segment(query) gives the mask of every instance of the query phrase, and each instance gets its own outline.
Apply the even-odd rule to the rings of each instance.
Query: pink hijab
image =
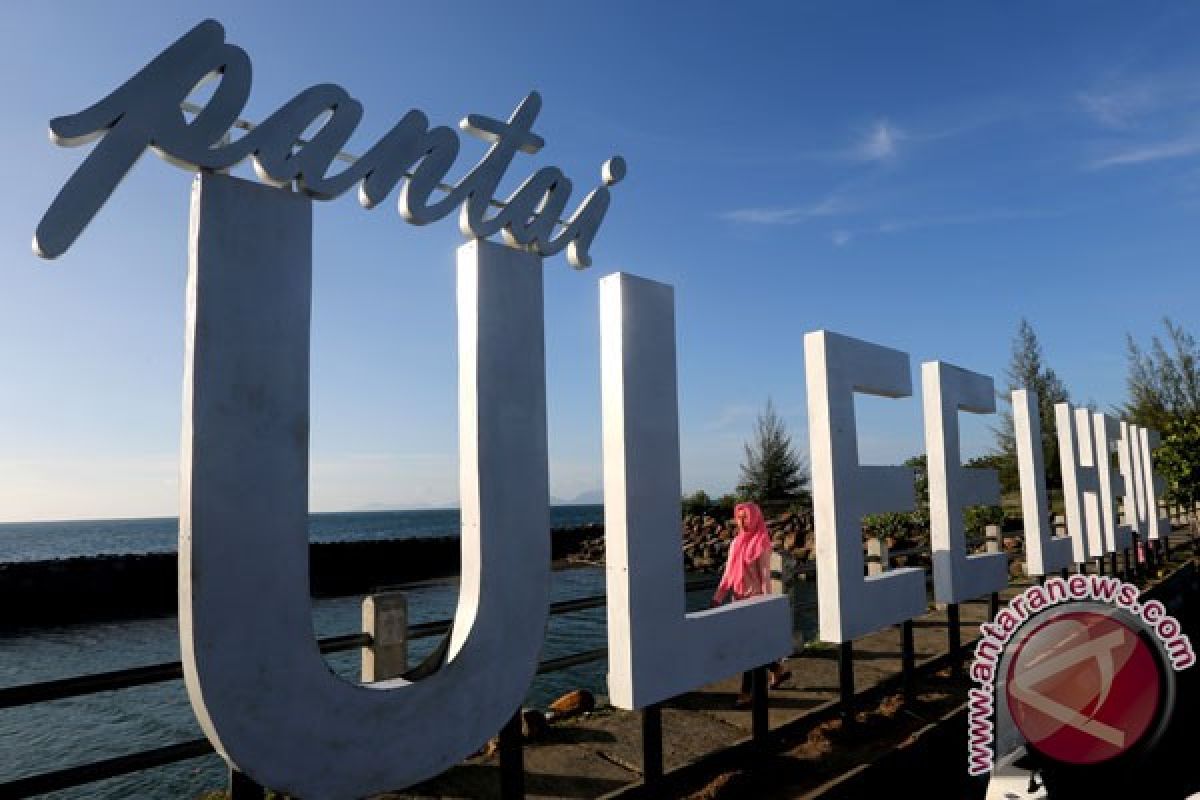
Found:
[[[744,510],[747,517],[740,532],[730,545],[730,553],[725,571],[718,588],[719,592],[732,591],[735,596],[742,597],[747,593],[745,578],[747,569],[753,566],[766,550],[771,548],[771,540],[761,510],[755,503],[748,502],[735,505],[734,514],[735,521]]]

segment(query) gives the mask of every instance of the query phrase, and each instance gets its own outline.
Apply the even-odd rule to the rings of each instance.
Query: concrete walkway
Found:
[[[582,717],[551,725],[547,735],[524,746],[525,790],[528,798],[597,798],[641,782],[641,715],[604,707]],[[733,746],[751,735],[751,712],[733,708],[741,680],[739,675],[674,699],[664,707],[662,718],[664,768],[668,773],[705,755]],[[772,730],[810,715],[827,720],[839,694],[837,648],[816,643],[787,661],[792,677],[782,689],[770,693],[768,722]],[[378,800],[418,798],[499,798],[498,758],[494,755],[475,757],[427,783],[407,791],[379,796]],[[865,691],[900,672],[901,637],[898,625],[854,642],[855,692]],[[918,668],[949,650],[946,613],[932,609],[914,622],[914,641]],[[964,663],[971,657],[965,645],[975,639],[988,611],[987,598],[959,606]],[[1013,581],[1001,599],[1010,597],[1030,585],[1027,580]],[[1173,562],[1184,563],[1188,555],[1181,546]]]
[[[552,725],[544,739],[524,744],[526,797],[532,798],[595,798],[641,780],[641,715],[605,707],[582,717]],[[732,708],[741,684],[739,675],[672,700],[663,710],[663,761],[668,772],[712,751],[723,749],[751,735],[751,712]],[[792,675],[783,688],[770,693],[769,725],[773,729],[803,716],[839,697],[837,648],[818,645],[787,661]],[[492,755],[473,759],[408,792],[386,794],[379,799],[424,798],[499,798],[498,757]],[[866,689],[900,672],[901,632],[896,626],[854,642],[855,691]],[[914,622],[914,642],[918,666],[947,651],[948,633],[945,612],[933,611]],[[961,605],[962,640],[973,640],[976,626],[985,620],[987,600]]]

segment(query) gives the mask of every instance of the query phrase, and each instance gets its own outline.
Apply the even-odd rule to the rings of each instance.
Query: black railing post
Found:
[[[988,614],[989,620],[993,619],[998,615],[1000,608],[1000,596],[999,592],[992,592],[989,598],[989,609]]]
[[[947,622],[948,651],[951,664],[951,670],[954,677],[960,677],[962,669],[961,653],[960,609],[958,603],[949,603],[946,608]]]
[[[852,641],[844,641],[839,646],[838,669],[841,714],[848,722],[852,717],[854,690],[853,647]]]
[[[752,737],[760,745],[765,742],[768,732],[768,695],[767,668],[761,666],[752,670]]]
[[[230,800],[263,800],[266,796],[266,790],[234,767],[230,767],[229,790]]]
[[[901,625],[902,669],[902,684],[905,697],[911,699],[914,693],[915,685],[915,655],[913,623],[911,619],[905,619]]]
[[[662,705],[655,703],[641,710],[642,724],[642,760],[643,786],[647,791],[647,796],[654,796],[661,784],[664,770],[662,740]]]
[[[521,711],[519,707],[511,718],[498,733],[498,748],[500,779],[500,795],[503,800],[519,800],[524,797],[524,779]]]

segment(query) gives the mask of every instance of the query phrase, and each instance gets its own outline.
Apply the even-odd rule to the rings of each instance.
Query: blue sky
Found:
[[[94,103],[206,15],[217,18],[254,61],[255,84],[245,116],[257,121],[311,83],[338,82],[367,109],[350,149],[360,153],[411,107],[451,126],[469,112],[504,117],[531,88],[543,94],[541,154],[517,157],[507,188],[545,164],[560,165],[581,192],[597,184],[601,162],[619,152],[630,163],[585,272],[573,271],[561,256],[546,261],[547,340],[552,494],[569,499],[601,485],[597,279],[619,269],[676,286],[684,487],[729,490],[756,413],[771,395],[806,451],[802,334],[823,327],[908,351],[918,381],[920,361],[937,358],[1002,378],[1016,321],[1026,315],[1075,399],[1107,407],[1124,399],[1126,331],[1145,342],[1168,314],[1194,331],[1200,204],[1200,7],[1184,3],[887,3],[321,4],[291,3],[5,4],[6,119],[0,133],[0,349],[0,520],[173,515],[177,506],[189,174],[146,155],[69,253],[53,263],[32,256],[29,242],[38,218],[85,153],[48,143],[47,121]],[[369,213],[347,196],[316,207],[313,361],[313,510],[448,505],[457,497],[453,264],[460,236],[452,218],[422,230],[403,223],[390,201]],[[863,460],[891,464],[923,449],[919,396],[907,401],[862,400],[860,426]],[[968,455],[989,447],[988,420],[965,422]],[[482,153],[482,144],[466,143],[456,176]]]

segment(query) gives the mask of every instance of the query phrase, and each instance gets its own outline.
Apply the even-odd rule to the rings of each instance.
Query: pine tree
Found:
[[[1129,372],[1127,380],[1129,400],[1121,410],[1124,417],[1133,423],[1157,430],[1163,439],[1154,456],[1155,468],[1166,479],[1168,486],[1167,501],[1184,503],[1190,507],[1200,500],[1200,348],[1193,337],[1167,317],[1164,321],[1169,347],[1157,336],[1153,338],[1149,352],[1143,350],[1129,336]]]
[[[744,445],[745,459],[741,467],[741,481],[737,490],[743,498],[757,502],[765,511],[776,511],[807,498],[808,474],[801,458],[793,448],[791,438],[782,420],[775,411],[772,401],[768,399],[765,410],[757,417],[752,439]]]
[[[1153,337],[1150,352],[1143,351],[1131,337],[1127,335],[1129,354],[1129,373],[1127,379],[1129,400],[1122,410],[1125,416],[1134,423],[1163,431],[1175,419],[1188,414],[1200,413],[1200,349],[1192,336],[1166,317],[1164,321],[1171,350],[1157,336]]]
[[[1069,394],[1064,384],[1052,369],[1045,365],[1041,345],[1030,323],[1022,317],[1013,341],[1010,362],[1006,372],[1008,391],[1002,394],[1000,399],[1011,407],[1011,391],[1023,388],[1036,396],[1041,430],[1044,461],[1049,489],[1060,489],[1062,484],[1058,442],[1054,408],[1055,404],[1069,402]],[[1000,478],[1003,492],[1019,491],[1019,485],[1013,417],[1010,409],[1001,413],[1001,425],[994,429],[999,459]]]

